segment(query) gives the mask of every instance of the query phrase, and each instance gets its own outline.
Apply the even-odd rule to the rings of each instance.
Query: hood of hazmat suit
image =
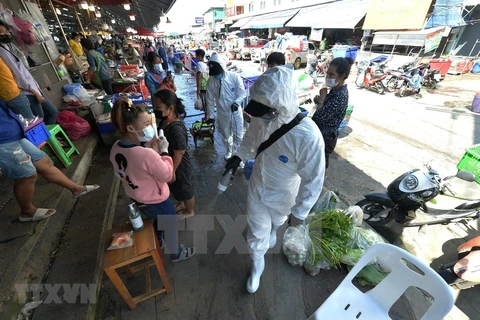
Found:
[[[309,214],[323,187],[325,168],[324,143],[323,138],[316,124],[309,118],[304,118],[301,122],[264,151],[257,157],[249,183],[249,197],[256,201],[264,204],[275,211],[287,215],[291,213],[296,217],[303,220]],[[297,100],[295,83],[292,70],[282,67],[275,67],[269,69],[256,80],[250,90],[252,100],[274,109],[278,110],[278,117],[274,120],[267,124],[261,117],[253,117],[238,154],[243,161],[254,157],[261,143],[268,139],[270,135],[284,124],[289,123],[300,112]]]

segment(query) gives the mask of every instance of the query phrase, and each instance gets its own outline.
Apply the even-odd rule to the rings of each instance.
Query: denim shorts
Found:
[[[34,146],[31,142],[24,138],[18,141],[2,144],[0,144],[0,166],[1,174],[7,177],[16,180],[31,177],[36,173],[36,169],[33,163],[47,156],[43,151]]]

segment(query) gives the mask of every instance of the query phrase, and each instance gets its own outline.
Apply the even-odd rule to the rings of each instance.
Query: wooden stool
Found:
[[[126,248],[113,250],[106,250],[111,243],[112,238],[112,234],[131,231],[133,226],[127,225],[122,227],[118,227],[107,231],[105,241],[104,270],[131,310],[135,309],[137,304],[148,299],[165,292],[170,294],[171,288],[163,265],[164,260],[153,225],[153,220],[144,220],[144,229],[134,232],[132,236],[134,243],[132,246]],[[133,298],[128,291],[124,283],[118,274],[117,269],[125,266],[127,278],[133,278],[134,274],[141,270],[145,271],[146,292]],[[150,267],[155,265],[159,273],[164,286],[153,290],[151,289]],[[150,257],[154,259],[142,264],[131,267],[129,265],[135,262]]]

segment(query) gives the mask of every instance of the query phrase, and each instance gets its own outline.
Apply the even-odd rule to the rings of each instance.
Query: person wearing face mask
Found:
[[[209,68],[209,78],[207,82],[207,90],[206,94],[207,100],[207,111],[209,120],[206,122],[213,122],[215,117],[213,109],[216,105],[217,113],[217,125],[220,133],[224,139],[224,143],[227,149],[225,160],[231,157],[241,143],[243,138],[243,115],[241,105],[246,93],[242,79],[238,74],[227,71],[225,60],[221,58],[218,54],[214,53],[207,64]]]
[[[44,96],[39,86],[25,65],[22,58],[19,53],[17,48],[12,43],[12,37],[6,24],[0,21],[0,57],[10,70],[18,86],[26,96],[29,101],[32,113],[36,116],[42,117],[46,125],[55,124],[56,122],[58,112],[57,108]]]
[[[265,267],[264,256],[269,248],[275,247],[277,239],[276,235],[278,228],[284,224],[290,214],[291,225],[298,225],[307,217],[318,198],[323,187],[325,167],[324,144],[320,131],[313,121],[300,113],[296,93],[296,82],[293,76],[293,70],[282,67],[274,67],[268,69],[258,78],[250,89],[251,100],[244,111],[252,116],[251,122],[238,153],[227,161],[226,170],[236,171],[242,161],[255,157],[255,161],[249,181],[247,200],[247,214],[248,228],[247,239],[252,259],[252,270],[246,286],[249,293],[256,292],[260,284],[260,279]]]
[[[151,115],[141,106],[132,104],[131,100],[124,98],[120,98],[115,103],[112,109],[112,122],[122,138],[115,143],[111,150],[110,159],[116,175],[121,179],[126,195],[136,203],[139,210],[148,218],[154,220],[154,226],[160,243],[162,247],[165,232],[165,242],[169,250],[171,262],[177,262],[191,258],[195,252],[194,248],[188,248],[178,244],[177,219],[174,204],[169,198],[170,193],[168,183],[173,179],[173,162],[168,153],[169,144],[161,132],[156,142],[159,153],[152,148],[140,146],[142,142],[151,145],[156,136],[155,131],[151,122]],[[158,216],[165,216],[158,223]]]
[[[154,93],[158,90],[162,83],[165,77],[165,73],[162,67],[161,60],[160,56],[154,52],[150,52],[147,57],[146,68],[147,66],[147,72],[145,78],[146,85],[153,100]]]
[[[188,146],[188,131],[180,117],[185,113],[185,107],[181,99],[177,97],[175,93],[170,90],[164,89],[154,93],[153,101],[157,115],[158,113],[162,118],[162,128],[169,143],[168,151],[173,160],[173,177],[169,184],[170,190],[173,196],[178,202],[175,207],[177,214],[177,219],[182,220],[194,216],[194,207],[195,201],[194,196],[193,173],[193,168],[187,148]]]
[[[72,32],[71,38],[69,41],[69,45],[74,53],[78,56],[80,56],[84,55],[83,49],[81,44],[80,43],[81,37],[82,39],[82,34],[74,32]]]
[[[322,133],[324,139],[325,145],[326,168],[328,169],[329,165],[329,157],[336,147],[338,136],[338,129],[345,116],[348,105],[349,96],[347,86],[345,82],[349,75],[353,61],[351,58],[334,58],[331,62],[326,75],[325,81],[326,87],[322,88],[314,99],[317,109],[312,118]],[[330,88],[329,93],[327,88]]]

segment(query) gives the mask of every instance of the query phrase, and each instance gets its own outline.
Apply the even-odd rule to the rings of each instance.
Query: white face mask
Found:
[[[137,136],[138,140],[141,142],[147,142],[151,141],[154,137],[155,135],[155,131],[153,127],[152,126],[148,126],[150,127],[145,128],[142,130],[141,130],[144,134],[144,136],[139,136],[137,133],[137,131],[134,131]]]
[[[154,70],[158,72],[162,72],[163,70],[162,65],[160,64],[155,64],[154,66]]]
[[[326,86],[330,88],[333,88],[337,86],[338,84],[338,83],[335,79],[327,78],[326,77],[325,82]]]

